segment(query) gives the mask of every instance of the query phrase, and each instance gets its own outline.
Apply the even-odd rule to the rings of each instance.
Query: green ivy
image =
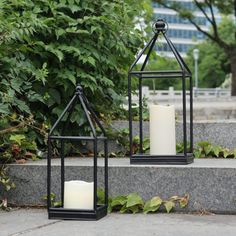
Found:
[[[119,211],[121,213],[135,213],[142,212],[146,214],[151,212],[155,212],[164,210],[168,213],[172,211],[174,207],[178,206],[182,208],[186,207],[189,201],[189,196],[190,195],[186,194],[182,197],[176,196],[170,197],[169,199],[165,200],[161,199],[158,195],[149,200],[145,202],[143,200],[137,193],[131,193],[127,195],[120,195],[115,197],[111,197],[109,200],[109,207],[108,205],[109,212],[115,211]]]
[[[195,158],[203,158],[207,157],[218,158],[236,158],[236,148],[232,149],[234,150],[229,150],[228,148],[224,148],[218,145],[213,145],[210,143],[206,141],[201,141],[200,143],[199,141],[194,149],[194,154]]]
[[[178,196],[173,196],[166,200],[161,199],[158,195],[149,200],[145,202],[141,197],[141,196],[134,192],[127,195],[120,195],[113,197],[109,196],[108,199],[108,211],[109,213],[113,212],[128,213],[133,213],[133,214],[142,212],[146,214],[152,212],[162,211],[164,210],[168,213],[170,213],[177,205],[181,208],[185,208],[188,204],[189,200],[189,196],[190,195],[186,194],[182,197]],[[105,202],[105,194],[103,189],[98,189],[97,192],[97,197],[98,205],[104,204]],[[56,196],[53,192],[50,196],[51,200],[51,205],[55,207],[61,206],[61,202],[60,201],[56,201]],[[47,200],[46,196],[42,199]]]
[[[11,209],[8,206],[7,198],[5,197],[5,193],[16,187],[14,183],[11,180],[7,173],[7,167],[3,165],[0,165],[0,187],[3,198],[4,199],[0,199],[0,209],[8,211]]]

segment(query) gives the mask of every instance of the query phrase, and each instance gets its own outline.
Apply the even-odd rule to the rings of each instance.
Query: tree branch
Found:
[[[194,2],[196,5],[204,15],[211,24],[213,24],[212,19],[210,19],[210,18],[207,14],[203,7],[202,7],[201,3],[200,3],[196,0],[194,0]]]
[[[218,36],[217,25],[215,21],[215,18],[214,20],[209,18],[209,16],[206,17],[210,24],[212,25],[214,34],[209,33],[211,32],[206,31],[201,27],[194,21],[195,16],[192,14],[190,15],[182,16],[182,18],[184,18],[188,20],[195,26],[197,30],[201,32],[210,39],[226,50],[230,50],[231,47]],[[164,2],[166,1],[161,0],[157,1],[158,3],[167,8],[175,11],[181,15],[181,8],[178,8],[173,5],[169,5]],[[206,16],[207,14],[204,10],[201,4],[196,0],[194,0],[194,2],[199,9],[200,9],[202,13]],[[212,14],[214,14],[213,9],[212,10]],[[236,0],[234,0],[235,2],[236,5]],[[207,3],[210,4],[210,2]],[[216,27],[215,29],[213,28]],[[187,8],[186,10],[188,10]],[[208,6],[209,8],[209,5]]]
[[[236,0],[234,0],[234,14],[235,26],[236,28]],[[235,29],[234,38],[235,36],[235,42],[236,40],[236,31]]]
[[[15,126],[14,126],[1,130],[0,131],[0,135],[2,135],[8,133],[14,132],[16,130],[25,126],[25,122],[23,122],[19,124]]]
[[[206,0],[206,4],[207,4],[210,10],[211,15],[212,19],[211,23],[212,22],[213,31],[216,38],[219,38],[217,26],[213,10],[212,1],[213,0]]]

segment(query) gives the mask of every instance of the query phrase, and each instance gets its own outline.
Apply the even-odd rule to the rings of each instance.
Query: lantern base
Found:
[[[48,211],[48,218],[51,219],[73,220],[82,220],[87,221],[94,220],[98,220],[107,215],[107,206],[103,205],[98,205],[96,211],[92,210],[83,210],[71,209],[67,209],[60,207],[49,208]]]
[[[151,165],[155,164],[160,165],[185,165],[193,163],[194,159],[193,154],[191,153],[189,153],[185,156],[184,154],[170,155],[164,155],[160,156],[156,155],[140,154],[136,154],[131,156],[130,160],[130,164],[142,164],[147,165],[151,164]]]

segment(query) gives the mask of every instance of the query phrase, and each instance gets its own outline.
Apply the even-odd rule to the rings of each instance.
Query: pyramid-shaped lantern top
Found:
[[[76,88],[73,96],[62,113],[61,114],[51,129],[49,133],[49,137],[51,138],[58,139],[71,139],[91,140],[95,138],[100,139],[106,139],[106,133],[104,128],[100,122],[99,119],[94,111],[90,105],[89,102],[86,97],[80,84],[78,84]],[[89,127],[91,132],[90,131],[91,136],[82,136],[79,134],[71,136],[66,135],[65,133],[68,129],[70,133],[72,131],[68,127],[72,113],[77,112],[75,108],[77,104],[80,104],[83,112],[88,122]],[[102,135],[98,136],[97,132],[96,131],[96,125],[100,130]],[[59,134],[61,135],[58,136],[57,134],[57,136],[53,135],[53,134],[56,129]],[[60,123],[62,123],[62,126],[60,126]]]
[[[153,23],[152,28],[152,29],[154,33],[153,37],[151,39],[141,51],[138,55],[136,59],[131,66],[128,74],[132,74],[142,78],[164,78],[187,77],[191,77],[191,72],[190,70],[179,53],[176,49],[176,48],[169,38],[167,37],[168,25],[163,19],[158,19],[157,21]],[[150,71],[145,70],[147,65],[150,58],[150,56],[153,50],[157,50],[155,46],[158,41],[158,38],[160,38],[160,36],[163,37],[175,59],[179,66],[179,70],[160,70]],[[142,57],[144,57],[144,59],[140,67],[140,69],[136,69],[137,65]]]

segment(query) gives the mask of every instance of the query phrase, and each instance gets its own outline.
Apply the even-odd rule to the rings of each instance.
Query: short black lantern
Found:
[[[193,162],[193,104],[192,81],[192,77],[191,72],[176,48],[167,36],[168,26],[164,20],[158,19],[153,25],[153,30],[154,34],[151,39],[141,51],[134,62],[131,66],[128,75],[128,90],[129,108],[130,162],[132,164],[188,164]],[[180,153],[176,153],[175,119],[175,112],[173,106],[149,105],[150,122],[150,153],[146,153],[144,150],[143,111],[143,105],[142,84],[145,79],[159,80],[157,79],[177,79],[181,80],[182,90],[182,123],[183,151]],[[147,65],[152,51],[156,49],[155,45],[160,37],[161,36],[173,54],[179,68],[178,70],[151,70],[147,70]],[[139,138],[138,151],[134,153],[134,145],[133,141],[134,137],[133,104],[133,98],[132,91],[134,84],[138,85],[138,130]],[[189,124],[187,121],[187,104],[186,106],[187,95],[189,95]],[[139,63],[141,57],[144,57],[141,67]],[[186,91],[189,86],[189,93]]]
[[[47,202],[49,219],[61,219],[84,220],[97,220],[103,217],[107,214],[108,198],[108,162],[107,139],[104,128],[103,127],[84,94],[82,87],[78,85],[72,98],[58,119],[53,126],[48,137],[48,148],[47,171]],[[93,168],[90,177],[94,181],[90,183],[83,181],[66,181],[66,176],[65,155],[65,144],[70,143],[82,145],[80,144],[85,141],[89,142],[93,144]],[[68,128],[69,121],[73,112],[78,104],[80,105],[89,124],[91,135],[86,136],[76,135],[67,135],[66,132],[73,133]],[[100,172],[103,178],[100,178],[104,185],[104,202],[98,202],[97,190],[98,188],[98,162],[97,158],[98,152],[98,142],[104,144],[104,170]],[[55,180],[59,180],[61,204],[57,207],[53,206],[51,202],[51,189],[55,190],[55,186],[51,183]],[[56,175],[53,170],[52,163],[53,148],[55,144],[59,146],[60,167],[60,176]],[[97,129],[99,128],[102,134],[103,135],[97,135]],[[79,174],[76,168],[76,175]]]

